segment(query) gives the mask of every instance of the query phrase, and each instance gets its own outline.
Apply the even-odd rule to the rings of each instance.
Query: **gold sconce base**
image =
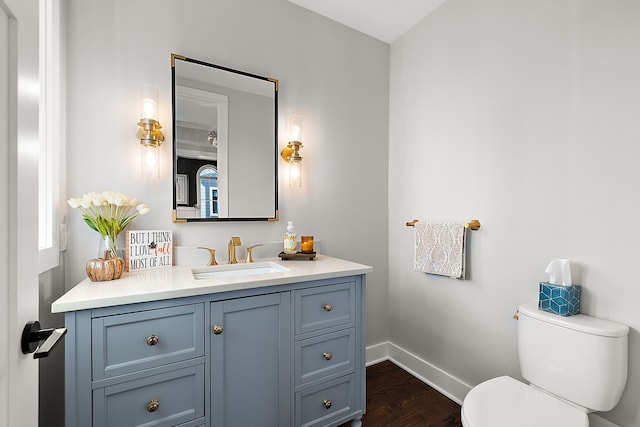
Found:
[[[293,152],[293,149],[292,149],[290,144],[283,148],[281,152],[281,157],[284,159],[282,160],[288,161],[289,158]]]
[[[162,127],[158,121],[153,119],[147,118],[139,120],[138,124],[140,127],[137,134],[138,139],[140,139],[140,143],[144,145],[149,145],[157,147],[161,145],[164,140],[164,136],[161,130]]]
[[[281,151],[281,156],[285,161],[290,162],[294,162],[302,160],[302,158],[299,153],[299,151],[303,146],[300,141],[290,141],[286,147]]]

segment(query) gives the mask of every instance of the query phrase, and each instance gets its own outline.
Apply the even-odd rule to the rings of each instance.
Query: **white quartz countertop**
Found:
[[[267,261],[282,265],[289,270],[246,276],[232,276],[201,279],[195,279],[191,269],[201,267],[176,266],[128,273],[124,273],[119,280],[100,282],[92,282],[87,278],[81,282],[53,303],[50,310],[54,313],[65,312],[176,298],[263,287],[352,275],[364,274],[373,271],[372,267],[340,259],[320,255],[314,260],[295,260],[283,261],[278,258],[261,259],[255,261]]]

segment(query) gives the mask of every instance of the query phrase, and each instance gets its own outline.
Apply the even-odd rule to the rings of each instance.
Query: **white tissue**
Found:
[[[563,286],[572,286],[571,276],[570,261],[566,259],[553,259],[549,264],[544,271],[550,275],[549,283],[554,284],[558,284],[558,279],[560,279],[560,284]]]
[[[553,284],[560,284],[563,286],[571,286],[572,282],[571,277],[570,264],[569,260],[565,259],[555,259],[550,262],[545,271],[550,274],[550,278],[549,282]]]

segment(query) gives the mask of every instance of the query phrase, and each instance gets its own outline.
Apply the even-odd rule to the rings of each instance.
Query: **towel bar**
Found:
[[[469,222],[464,224],[464,227],[473,230],[478,230],[481,226],[480,220],[474,219]],[[407,222],[406,221],[406,226],[411,227],[412,227],[419,221],[418,219],[414,219],[414,220]]]

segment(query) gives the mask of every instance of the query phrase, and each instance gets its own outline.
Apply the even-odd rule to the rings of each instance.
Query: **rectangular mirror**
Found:
[[[277,106],[278,80],[231,69],[172,53],[173,141],[173,197],[174,221],[181,222],[186,221],[277,220]]]

